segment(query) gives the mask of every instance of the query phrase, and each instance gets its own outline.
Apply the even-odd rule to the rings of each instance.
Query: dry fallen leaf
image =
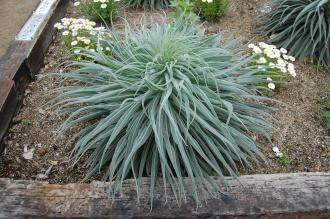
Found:
[[[24,149],[23,158],[26,158],[24,159],[28,160],[32,159],[34,154],[35,148],[32,148],[28,150],[27,145],[24,145]]]

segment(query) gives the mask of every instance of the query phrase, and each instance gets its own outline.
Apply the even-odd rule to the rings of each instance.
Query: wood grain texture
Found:
[[[8,79],[1,79],[0,77],[0,154],[1,154],[4,148],[4,144],[1,144],[2,140],[5,135],[10,122],[10,119],[13,115],[17,106],[18,102],[17,94],[14,82],[12,80]]]
[[[28,217],[49,218],[57,217],[76,218],[207,218],[211,217],[224,218],[330,218],[330,173],[294,173],[290,174],[250,175],[239,177],[240,183],[236,179],[228,178],[229,188],[222,191],[225,195],[218,199],[208,197],[204,200],[203,205],[197,208],[195,203],[191,197],[187,197],[187,202],[179,207],[168,188],[167,203],[165,201],[163,184],[157,184],[152,212],[150,211],[149,196],[149,182],[148,177],[142,180],[140,203],[137,203],[134,180],[125,180],[121,193],[116,194],[114,200],[109,200],[106,189],[109,184],[101,182],[93,182],[89,184],[71,184],[61,185],[42,182],[4,179],[0,179],[0,218],[24,218]],[[217,179],[218,183],[222,182]]]
[[[43,62],[44,56],[53,40],[53,36],[56,31],[55,27],[54,29],[54,24],[59,21],[65,16],[66,10],[69,4],[69,0],[56,0],[58,1],[54,4],[54,8],[50,17],[48,18],[46,23],[33,46],[27,58],[27,63],[31,72],[31,76],[33,77],[38,73],[40,69],[43,65]]]

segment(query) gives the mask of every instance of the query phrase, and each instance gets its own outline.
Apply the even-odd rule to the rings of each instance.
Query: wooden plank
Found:
[[[22,99],[22,95],[27,85],[30,80],[29,75],[30,70],[28,68],[26,61],[26,55],[30,49],[31,43],[27,42],[20,42],[14,41],[0,61],[0,155],[3,151],[4,147],[3,140],[12,119],[18,109],[19,106]]]
[[[26,63],[25,61],[28,54],[31,49],[30,46],[31,48],[32,43],[30,42],[23,42],[13,41],[10,46],[7,50],[5,54],[0,61],[0,79],[10,79],[16,81],[14,82],[19,81],[22,76],[26,77],[29,73],[27,72],[23,73],[22,69],[27,69]],[[24,76],[24,73],[27,74]]]
[[[65,15],[67,7],[70,1],[66,0],[60,0],[54,5],[54,10],[52,14],[48,19],[47,22],[30,52],[27,58],[27,62],[30,70],[32,74],[32,76],[35,76],[43,65],[44,54],[46,53],[49,47],[49,46],[53,40],[53,36],[56,30],[53,25],[57,22]]]
[[[5,179],[0,179],[0,218],[34,217],[45,218],[61,217],[70,218],[186,218],[207,218],[211,217],[228,218],[330,218],[330,173],[315,173],[272,174],[268,175],[249,175],[239,177],[240,183],[232,178],[227,178],[229,185],[228,189],[223,188],[224,195],[219,199],[208,197],[202,201],[208,201],[198,208],[192,198],[188,195],[187,202],[179,207],[169,189],[166,204],[162,184],[157,184],[152,212],[149,207],[149,179],[144,177],[141,189],[140,203],[137,203],[134,180],[126,180],[123,185],[122,192],[116,195],[113,201],[109,199],[105,190],[109,184],[100,182],[93,182],[89,184],[72,184],[60,185],[43,182]],[[216,181],[221,185],[220,179]]]
[[[4,79],[0,80],[0,142],[2,142],[2,140],[5,135],[11,119],[7,119],[12,117],[16,110],[16,109],[18,102],[17,93],[15,87],[14,81],[13,81],[9,79]],[[2,152],[4,148],[2,143],[1,145],[0,143],[0,153]]]

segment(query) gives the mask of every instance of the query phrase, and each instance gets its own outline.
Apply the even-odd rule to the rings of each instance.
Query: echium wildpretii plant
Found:
[[[187,193],[192,194],[198,204],[201,195],[210,194],[217,197],[212,191],[217,187],[211,176],[217,175],[224,179],[224,175],[237,176],[238,172],[237,163],[250,168],[250,162],[264,158],[251,134],[266,136],[271,126],[266,106],[262,102],[268,98],[256,95],[257,84],[267,80],[256,75],[260,69],[248,65],[252,59],[248,57],[242,57],[240,52],[232,49],[233,41],[227,41],[220,46],[220,35],[205,36],[201,30],[188,22],[179,19],[172,23],[153,24],[150,28],[143,24],[138,32],[133,31],[127,25],[124,33],[119,33],[114,30],[107,30],[112,37],[107,46],[111,48],[111,55],[104,54],[101,50],[93,51],[81,49],[82,55],[89,58],[84,61],[72,63],[74,71],[58,74],[70,84],[59,88],[58,96],[54,100],[54,106],[60,106],[60,112],[68,116],[60,130],[60,135],[73,127],[83,127],[73,138],[76,143],[72,151],[72,160],[74,164],[87,155],[85,163],[89,168],[86,179],[102,169],[104,173],[104,180],[112,181],[113,193],[126,178],[135,178],[138,198],[140,193],[141,177],[150,176],[150,196],[152,205],[153,193],[157,181],[162,181],[170,186],[178,202],[184,201]],[[188,177],[192,190],[188,190],[184,183],[184,177]]]
[[[271,35],[269,42],[281,47],[288,49],[290,55],[293,55],[301,61],[303,61],[306,57],[315,59],[318,64],[324,64],[330,66],[330,16],[329,11],[330,0],[272,0],[271,3],[272,10],[271,10],[260,18],[260,23],[257,29],[258,32],[264,35]]]

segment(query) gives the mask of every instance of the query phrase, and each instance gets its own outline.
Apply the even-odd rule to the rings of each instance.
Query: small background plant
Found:
[[[270,35],[269,42],[278,46],[279,47],[287,48],[289,50],[289,54],[296,57],[302,62],[307,58],[312,58],[318,64],[324,64],[330,67],[330,21],[329,10],[330,0],[271,0],[272,10],[260,17],[257,31],[263,35]]]
[[[279,157],[279,161],[282,165],[286,165],[290,164],[290,159],[288,155],[284,153],[283,154],[283,155]]]
[[[111,39],[111,36],[104,32],[105,27],[95,27],[96,23],[87,19],[77,18],[79,19],[73,18],[64,18],[59,22],[54,25],[55,28],[60,31],[62,38],[64,48],[71,57],[75,60],[80,60],[84,58],[81,52],[81,49],[85,49],[89,50],[94,51],[98,48],[98,43],[103,42],[98,39],[104,39],[108,41]],[[106,54],[110,54],[110,48],[107,46],[99,46],[100,49],[105,51]]]
[[[200,18],[209,22],[214,22],[218,20],[230,6],[230,0],[195,0],[194,3],[194,9],[197,14],[199,14]]]
[[[259,91],[262,95],[267,95],[269,90],[274,90],[276,83],[283,86],[287,83],[288,74],[292,76],[292,77],[296,77],[296,73],[295,68],[293,63],[290,63],[295,61],[294,57],[287,55],[287,50],[283,48],[279,49],[273,45],[269,45],[263,42],[260,42],[259,45],[249,44],[248,46],[250,49],[253,57],[251,65],[256,66],[261,70],[258,75],[261,77],[266,78],[265,82],[257,84],[260,86]]]
[[[173,0],[175,1],[171,1],[171,7],[175,8],[175,11],[170,13],[170,18],[174,20],[178,19],[182,19],[183,16],[184,18],[185,19],[191,19],[192,21],[193,22],[198,20],[199,18],[194,12],[194,5],[192,2],[184,0]]]
[[[116,18],[117,14],[117,7],[116,2],[120,0],[83,0],[81,1],[75,1],[74,6],[78,7],[82,12],[83,14],[87,15],[89,19],[96,21],[105,21],[110,22]]]
[[[22,122],[23,125],[26,126],[31,126],[33,124],[32,120],[28,119],[23,119]]]
[[[288,154],[281,152],[278,147],[273,147],[273,149],[272,149],[275,154],[275,155],[278,159],[279,162],[283,165],[288,165],[290,163],[290,159]]]

